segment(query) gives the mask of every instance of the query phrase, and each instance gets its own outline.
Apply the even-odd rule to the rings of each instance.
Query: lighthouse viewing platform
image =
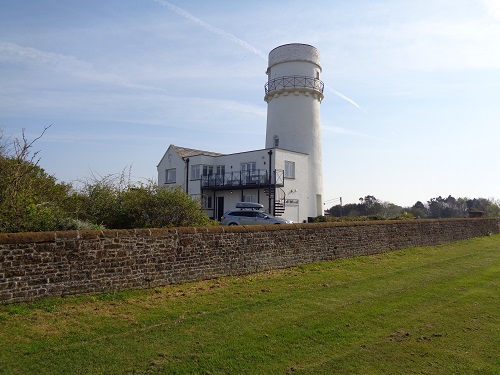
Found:
[[[294,91],[297,89],[304,89],[315,92],[320,95],[320,100],[323,98],[324,84],[321,80],[313,77],[303,76],[283,76],[268,81],[265,85],[265,91],[266,97],[265,99],[267,102],[271,95],[289,90]]]

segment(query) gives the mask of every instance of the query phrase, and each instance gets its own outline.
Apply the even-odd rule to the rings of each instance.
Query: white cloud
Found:
[[[483,3],[486,9],[491,16],[495,18],[500,19],[500,1],[498,0],[482,0]]]
[[[162,90],[157,88],[134,83],[111,73],[103,73],[96,71],[92,64],[79,60],[74,57],[61,54],[43,51],[35,48],[22,46],[9,42],[0,41],[0,62],[12,62],[46,67],[54,71],[89,80],[94,82],[110,84],[131,88],[153,90]]]
[[[464,69],[498,69],[500,65],[500,50],[497,46],[500,39],[500,24],[497,19],[490,18],[480,7],[477,0],[465,2],[447,1],[431,2],[425,1],[408,4],[407,8],[398,9],[393,3],[388,2],[384,5],[385,13],[376,13],[368,8],[358,20],[353,14],[348,14],[357,24],[338,22],[330,34],[325,34],[322,50],[322,56],[329,55],[331,61],[335,61],[339,69],[347,70],[348,66],[360,74],[372,75],[379,71],[385,72],[389,69],[423,71],[456,71]],[[478,0],[488,4],[490,15],[499,15],[500,0]]]

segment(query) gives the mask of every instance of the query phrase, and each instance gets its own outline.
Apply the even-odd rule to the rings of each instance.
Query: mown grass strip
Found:
[[[374,256],[320,263],[245,277],[234,277],[147,290],[92,296],[45,300],[31,305],[23,304],[0,307],[0,374],[68,374],[148,374],[152,373],[185,374],[267,374],[272,373],[335,374],[465,373],[500,374],[498,350],[500,346],[500,236],[491,236],[442,246],[410,249]]]

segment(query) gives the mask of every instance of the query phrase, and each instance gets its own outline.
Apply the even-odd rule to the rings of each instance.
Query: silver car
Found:
[[[221,218],[220,225],[257,225],[280,224],[292,224],[294,221],[287,220],[280,218],[275,217],[271,215],[261,212],[257,210],[231,210],[226,212]]]

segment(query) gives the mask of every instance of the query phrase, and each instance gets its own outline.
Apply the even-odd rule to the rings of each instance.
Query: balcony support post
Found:
[[[271,196],[272,180],[272,166],[271,166],[273,150],[269,150],[268,154],[269,156],[269,167],[268,165],[269,171],[269,192],[268,196],[269,212],[272,216],[274,214],[274,210],[272,210],[272,205],[271,207],[272,200]]]

